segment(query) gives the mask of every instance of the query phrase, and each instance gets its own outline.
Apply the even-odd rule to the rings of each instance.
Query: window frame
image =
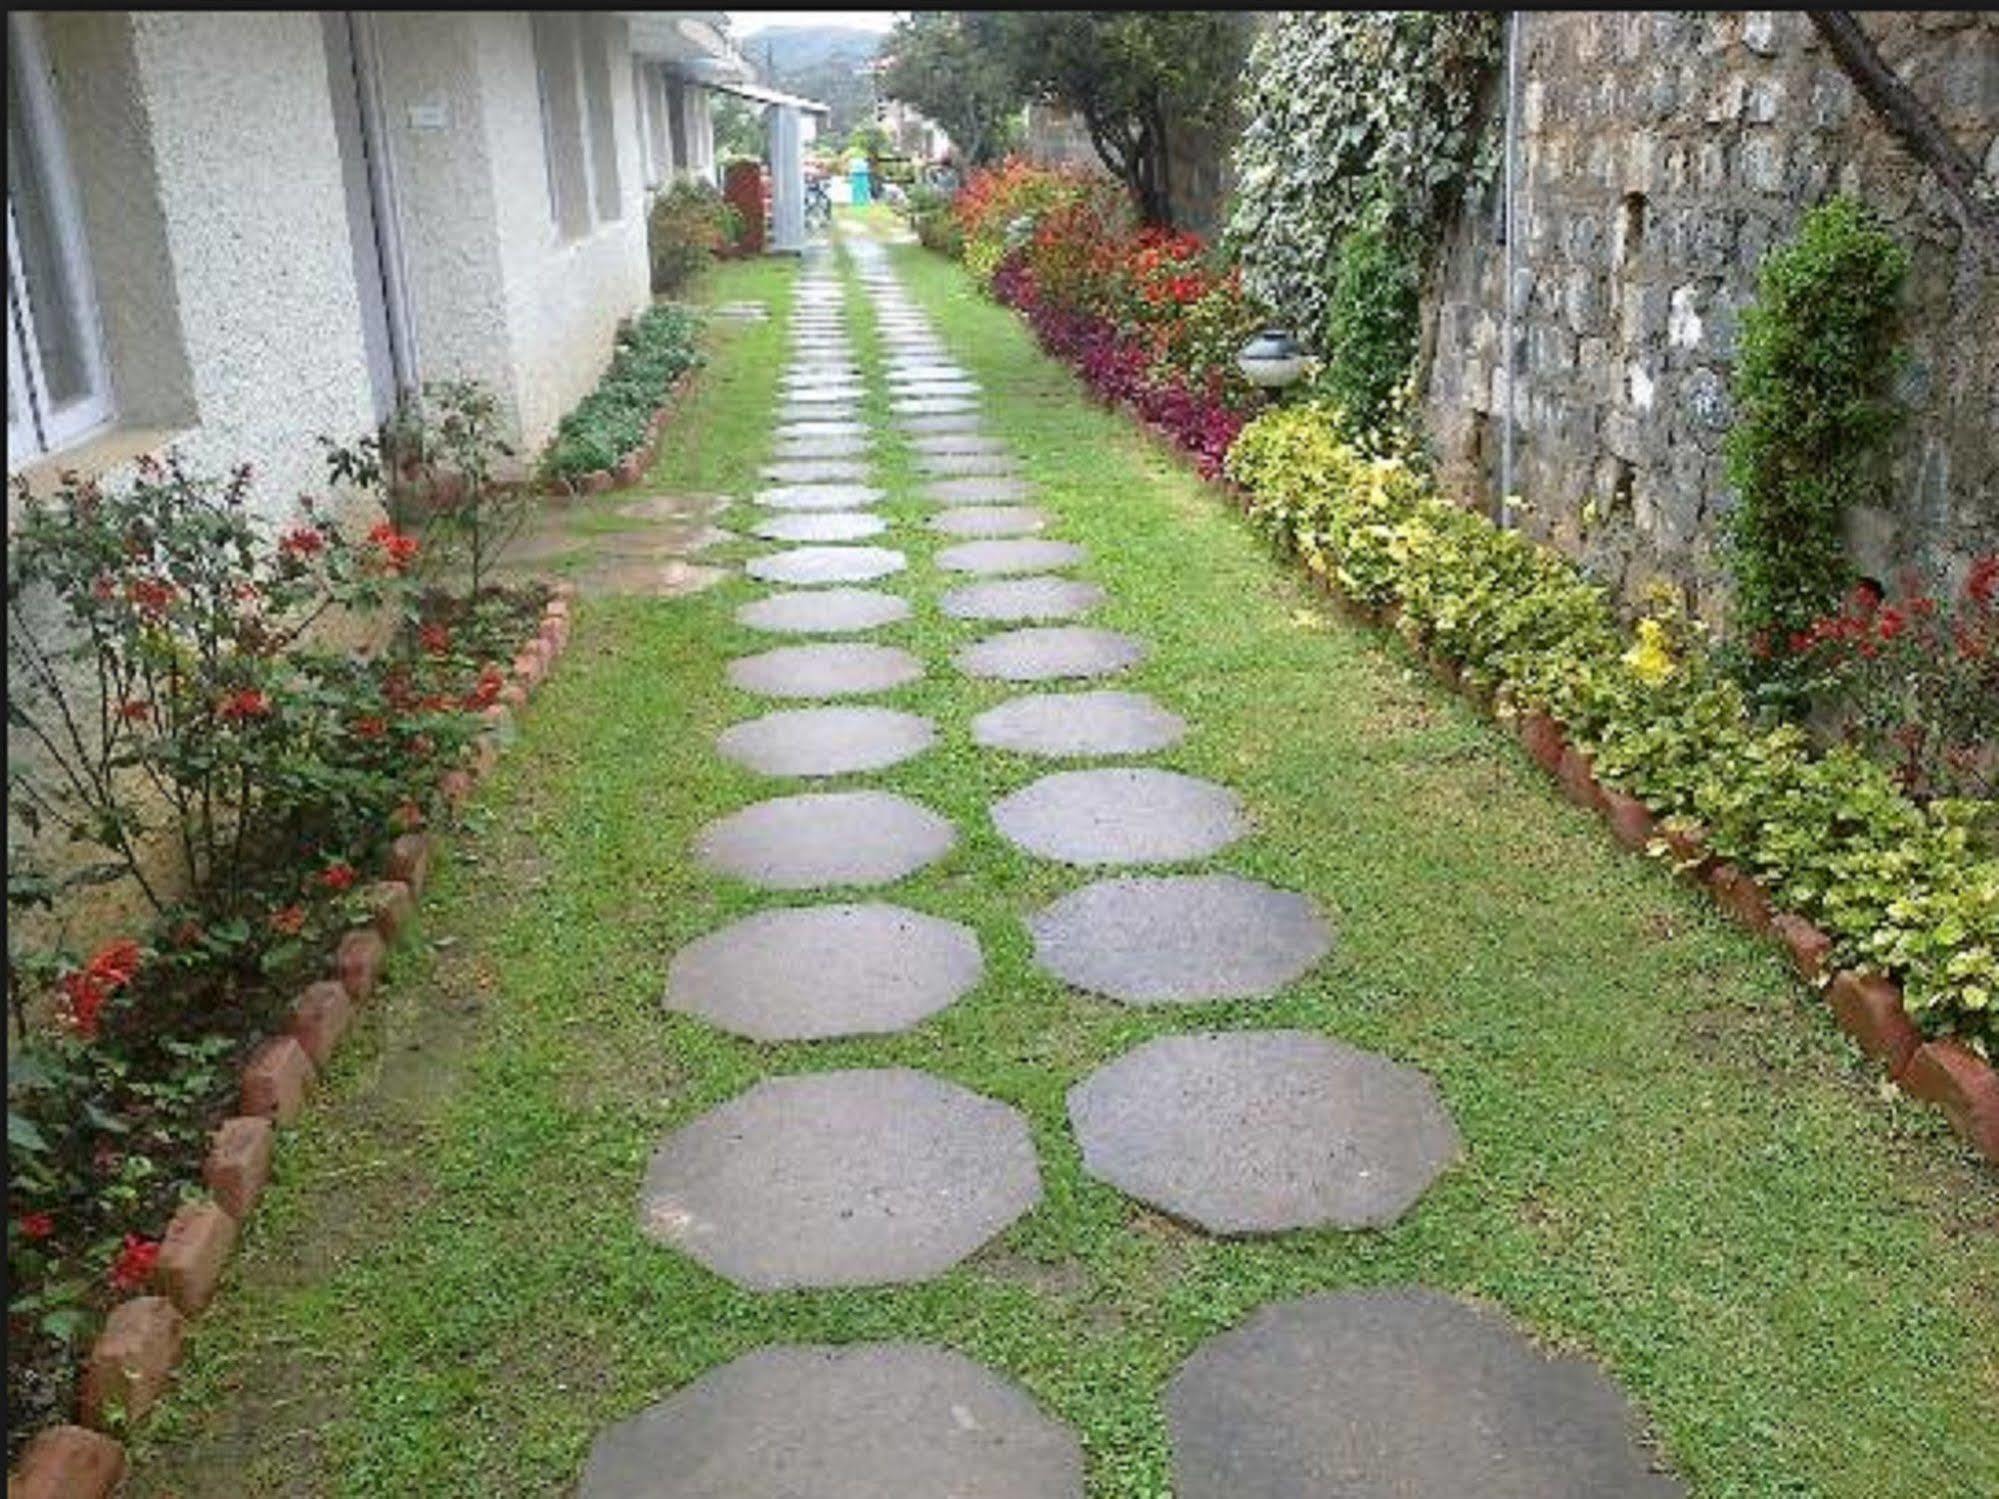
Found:
[[[34,301],[18,240],[14,190],[10,183],[7,205],[8,271],[7,275],[8,371],[11,386],[19,392],[24,420],[20,426],[9,420],[9,472],[82,443],[114,422],[116,410],[100,319],[95,277],[84,232],[79,198],[51,68],[38,17],[16,11],[8,16],[8,40],[22,76],[20,106],[26,138],[23,148],[33,154],[48,190],[47,210],[53,247],[73,288],[78,355],[87,391],[58,409],[49,405],[35,330]]]

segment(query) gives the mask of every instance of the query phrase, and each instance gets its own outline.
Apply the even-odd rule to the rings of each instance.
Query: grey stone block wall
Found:
[[[1525,13],[1516,261],[1516,490],[1532,506],[1524,521],[1631,597],[1657,576],[1679,581],[1710,620],[1727,610],[1718,525],[1731,502],[1721,460],[1739,311],[1753,294],[1758,257],[1791,234],[1810,205],[1844,188],[1876,207],[1913,253],[1904,341],[1909,358],[1897,384],[1908,414],[1894,441],[1890,503],[1850,518],[1856,565],[1892,586],[1897,568],[1912,564],[1955,584],[1975,553],[1999,548],[1999,269],[1967,247],[1944,193],[1890,136],[1796,12]],[[1505,384],[1498,186],[1464,206],[1448,233],[1425,300],[1425,420],[1450,490],[1496,508]],[[1867,13],[1863,21],[1887,58],[1989,174],[1999,168],[1999,20],[1968,13]]]

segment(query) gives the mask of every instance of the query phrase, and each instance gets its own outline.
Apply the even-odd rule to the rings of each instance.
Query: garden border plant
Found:
[[[637,483],[655,460],[677,386],[703,360],[697,342],[703,318],[691,307],[671,304],[655,306],[620,328],[611,362],[596,388],[563,418],[539,461],[538,475],[548,492],[593,494]]]

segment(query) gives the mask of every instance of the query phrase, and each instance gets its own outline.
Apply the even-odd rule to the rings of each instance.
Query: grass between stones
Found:
[[[1599,1357],[1646,1413],[1661,1449],[1697,1496],[1976,1496],[1999,1491],[1999,1243],[1991,1185],[1928,1112],[1886,1100],[1778,960],[1562,801],[1512,744],[1380,641],[1340,623],[1197,481],[1079,388],[944,260],[896,249],[909,285],[984,389],[988,428],[1017,449],[1060,538],[1082,543],[1110,601],[1088,621],[1143,637],[1150,659],[1109,686],[1148,691],[1193,725],[1183,743],[1141,762],[1213,778],[1242,794],[1254,834],[1200,864],[1313,894],[1339,931],[1333,957],[1274,1001],[1140,1012],[1072,994],[1033,968],[1021,917],[1090,877],[1031,859],[996,836],[985,809],[1052,766],[971,746],[968,719],[1014,690],[960,677],[948,657],[985,631],[937,610],[945,587],[906,447],[879,446],[890,533],[912,566],[878,586],[916,601],[915,618],[864,637],[915,651],[928,677],[868,701],[933,716],[942,742],[906,765],[833,783],[902,790],[957,822],[953,853],[877,896],[971,925],[985,946],[985,982],[914,1032],[884,1040],[757,1046],[661,1008],[666,965],[677,948],[749,911],[800,902],[707,878],[686,855],[703,822],[786,788],[724,762],[713,736],[780,703],[729,688],[727,659],[786,641],[735,625],[733,608],[764,590],[740,577],[689,599],[586,599],[574,643],[436,876],[418,940],[298,1131],[170,1407],[139,1441],[137,1494],[554,1494],[573,1482],[595,1433],[721,1362],[768,1343],[912,1338],[946,1344],[1019,1381],[1083,1439],[1092,1495],[1140,1499],[1170,1486],[1160,1386],[1197,1344],[1269,1301],[1326,1289],[1414,1282],[1496,1304],[1549,1343]],[[1018,1106],[1031,1118],[1046,1198],[996,1243],[930,1284],[879,1290],[752,1295],[642,1237],[635,1202],[647,1158],[662,1135],[769,1074],[889,1064],[917,1066]],[[1429,1071],[1467,1141],[1467,1155],[1391,1230],[1221,1243],[1186,1230],[1085,1177],[1063,1113],[1066,1088],[1143,1039],[1182,1030],[1310,1027]],[[722,332],[653,480],[664,490],[753,493],[782,360],[791,267],[757,263],[718,270],[710,299],[768,298],[775,318]],[[887,411],[865,300],[849,296],[878,422]]]

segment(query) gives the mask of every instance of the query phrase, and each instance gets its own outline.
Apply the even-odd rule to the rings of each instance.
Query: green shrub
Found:
[[[1895,367],[1894,337],[1899,299],[1910,261],[1907,252],[1858,201],[1841,195],[1807,214],[1794,240],[1768,253],[1760,266],[1756,299],[1744,312],[1733,390],[1738,419],[1727,440],[1727,475],[1738,501],[1727,522],[1737,635],[1754,648],[1746,660],[1751,681],[1770,685],[1780,706],[1796,707],[1796,692],[1785,693],[1786,641],[1835,607],[1851,576],[1843,541],[1843,520],[1848,507],[1880,499],[1884,486],[1882,443],[1896,420],[1888,392]]]
[[[1410,255],[1379,227],[1371,226],[1351,232],[1340,245],[1327,315],[1326,365],[1319,381],[1341,414],[1343,434],[1363,447],[1386,449],[1404,426],[1406,394],[1417,357],[1419,337],[1418,271]]]
[[[610,366],[597,388],[563,419],[541,462],[544,479],[574,478],[593,471],[611,469],[644,444],[652,417],[680,375],[700,362],[695,340],[701,322],[690,308],[660,305],[649,310],[621,331]]]
[[[675,294],[735,241],[731,221],[739,216],[714,187],[704,182],[686,181],[675,183],[655,199],[647,217],[652,291],[657,295]]]
[[[1607,595],[1558,553],[1446,501],[1401,459],[1367,456],[1341,439],[1332,413],[1322,404],[1272,410],[1245,429],[1228,455],[1228,473],[1246,488],[1252,521],[1353,598],[1374,607],[1397,606],[1398,629],[1516,709],[1546,711],[1594,758],[1598,773],[1662,815],[1700,822],[1715,853],[1754,873],[1781,904],[1810,918],[1833,938],[1838,963],[1875,966],[1900,978],[1910,1012],[1928,1035],[1957,1035],[1988,1055],[1999,1049],[1999,857],[1993,853],[1992,804],[1940,802],[1921,807],[1898,792],[1888,771],[1849,747],[1817,755],[1795,727],[1759,728],[1751,721],[1741,688],[1705,652],[1695,630],[1673,610],[1647,616],[1627,632]]]

